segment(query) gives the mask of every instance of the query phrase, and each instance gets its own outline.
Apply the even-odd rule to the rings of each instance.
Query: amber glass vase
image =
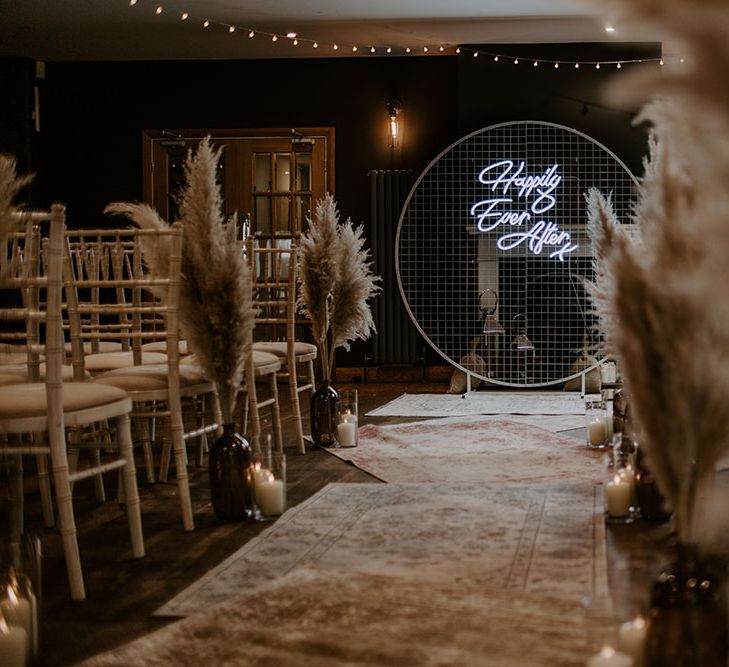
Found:
[[[726,667],[728,652],[726,598],[724,588],[724,568],[714,567],[701,557],[694,546],[678,544],[675,560],[659,574],[652,587],[649,614],[649,623],[646,644],[646,667]]]
[[[223,433],[212,445],[209,454],[209,472],[211,493],[213,508],[217,517],[227,521],[252,520],[255,514],[253,500],[253,460],[251,448],[247,440],[235,431],[235,424],[224,424]]]
[[[329,379],[325,379],[313,394],[311,398],[310,421],[313,441],[316,446],[328,447],[336,445],[336,419],[338,394]]]

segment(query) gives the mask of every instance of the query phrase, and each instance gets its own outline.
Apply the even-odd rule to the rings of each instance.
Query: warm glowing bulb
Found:
[[[494,58],[494,62],[498,62],[499,61],[499,57],[497,54]]]
[[[339,48],[337,44],[334,44],[333,46],[333,50],[338,50],[338,48]]]
[[[293,41],[293,45],[296,46],[297,46],[299,42],[298,43],[298,39],[294,39]]]
[[[288,32],[286,35],[287,38],[292,39],[296,38],[297,37],[297,33],[295,32]]]
[[[597,63],[596,65],[596,69],[600,69],[601,66],[600,63]]]
[[[206,19],[203,23],[203,27],[206,28],[208,28],[210,24],[210,21]]]
[[[249,30],[248,36],[249,38],[253,38],[255,35],[255,33],[252,29],[250,32]]]
[[[659,63],[662,67],[664,64],[664,60],[661,58],[659,62]]]
[[[318,43],[316,42],[313,43],[313,48],[318,48]]]
[[[480,53],[476,51],[475,53],[474,51],[473,57],[476,58],[477,58],[479,54]]]
[[[274,34],[273,36],[272,34],[272,41],[275,42],[278,40],[278,36]]]
[[[679,60],[679,61],[682,65],[685,61],[683,57],[682,56]]]
[[[533,63],[533,66],[536,67],[538,66],[538,61],[535,60]]]
[[[129,6],[133,6],[137,4],[137,0],[130,0],[129,4],[131,5]]]
[[[607,25],[609,26],[605,26],[604,31],[610,33],[615,32],[615,28],[613,26]]]
[[[375,47],[371,47],[370,50],[371,53],[375,53]]]
[[[423,52],[426,53],[428,52],[428,47],[426,46],[424,47],[423,48]]]
[[[356,45],[352,47],[352,51],[355,52],[357,52],[358,49]]]
[[[388,54],[392,52],[392,48],[390,47],[389,46],[386,50],[386,51]]]
[[[621,69],[622,68],[622,64],[621,63],[617,63],[617,69]]]
[[[407,52],[405,53],[410,53],[411,51],[410,47],[406,47],[405,51]]]
[[[442,52],[446,49],[443,48],[445,47],[441,45],[439,48],[439,51]]]
[[[157,7],[155,11],[156,14],[159,15],[163,12],[163,8],[161,5]]]
[[[235,31],[235,26],[230,25],[228,30],[229,32],[230,33],[236,32]]]
[[[555,63],[554,66],[555,69],[559,68],[559,63]]]
[[[575,63],[575,69],[579,69],[579,63]]]
[[[515,59],[514,61],[514,65],[518,65],[519,63],[518,59]]]
[[[459,46],[458,48],[457,46],[456,50],[456,54],[460,54],[461,51]]]
[[[187,12],[183,12],[181,16],[181,20],[184,21],[188,19],[189,18],[189,14]]]

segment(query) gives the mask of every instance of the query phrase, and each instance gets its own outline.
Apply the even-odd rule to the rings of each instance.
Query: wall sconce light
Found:
[[[535,348],[533,344],[527,335],[528,321],[527,316],[523,313],[519,313],[512,318],[512,323],[516,322],[520,318],[524,318],[523,326],[519,328],[516,336],[512,342],[518,352],[534,352]]]
[[[483,326],[482,333],[486,335],[499,335],[504,333],[503,327],[496,316],[495,312],[498,306],[499,298],[497,292],[489,288],[487,288],[480,293],[478,298],[479,306],[479,310],[483,317]],[[483,297],[489,293],[493,296],[494,302],[492,306],[484,305],[483,301]]]
[[[401,131],[399,117],[402,107],[401,102],[395,98],[391,98],[387,103],[388,121],[388,134],[389,146],[392,148],[398,147],[400,142],[400,137]]]

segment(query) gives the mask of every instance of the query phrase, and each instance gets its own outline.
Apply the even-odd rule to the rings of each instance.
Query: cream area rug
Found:
[[[338,573],[301,569],[261,587],[240,593],[226,602],[168,626],[113,651],[95,657],[82,664],[88,667],[189,667],[202,665],[275,665],[279,667],[382,667],[442,667],[446,665],[490,667],[583,667],[588,656],[586,615],[579,602],[500,587],[487,589],[464,577],[460,580],[425,582],[353,571]]]
[[[501,415],[510,414],[533,415],[570,415],[580,418],[571,420],[578,425],[567,428],[584,427],[585,399],[578,392],[546,391],[532,392],[478,391],[463,395],[447,394],[405,394],[368,413],[367,416],[442,417],[484,414]]]
[[[555,480],[601,482],[606,473],[602,454],[595,450],[589,450],[581,440],[557,434],[541,428],[507,419],[477,416],[448,418],[407,423],[382,425],[367,424],[359,429],[359,445],[353,448],[332,448],[327,451],[384,481],[394,483],[414,482],[433,483],[445,480],[452,482],[535,482]]]
[[[287,511],[278,521],[160,609],[155,615],[185,616],[228,600],[231,596],[254,589],[288,573],[307,568],[342,576],[361,574],[440,584],[460,583],[481,591],[502,591],[578,601],[584,597],[605,598],[607,591],[602,486],[582,483],[538,484],[348,484],[330,484],[305,502]]]

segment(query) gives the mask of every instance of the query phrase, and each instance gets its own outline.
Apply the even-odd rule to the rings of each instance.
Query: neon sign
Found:
[[[558,164],[551,165],[541,174],[525,174],[525,162],[521,161],[514,171],[515,163],[511,160],[501,160],[482,169],[478,178],[479,182],[490,187],[495,197],[477,202],[470,207],[470,215],[475,216],[478,232],[489,232],[501,227],[518,227],[522,230],[505,233],[497,239],[497,247],[502,250],[511,250],[525,243],[533,254],[538,255],[546,248],[555,248],[548,256],[563,261],[565,256],[580,247],[572,242],[570,233],[563,230],[553,221],[542,219],[543,215],[555,207],[557,200],[556,191],[562,180]],[[514,211],[509,205],[514,203],[514,197],[524,200],[527,207]]]

